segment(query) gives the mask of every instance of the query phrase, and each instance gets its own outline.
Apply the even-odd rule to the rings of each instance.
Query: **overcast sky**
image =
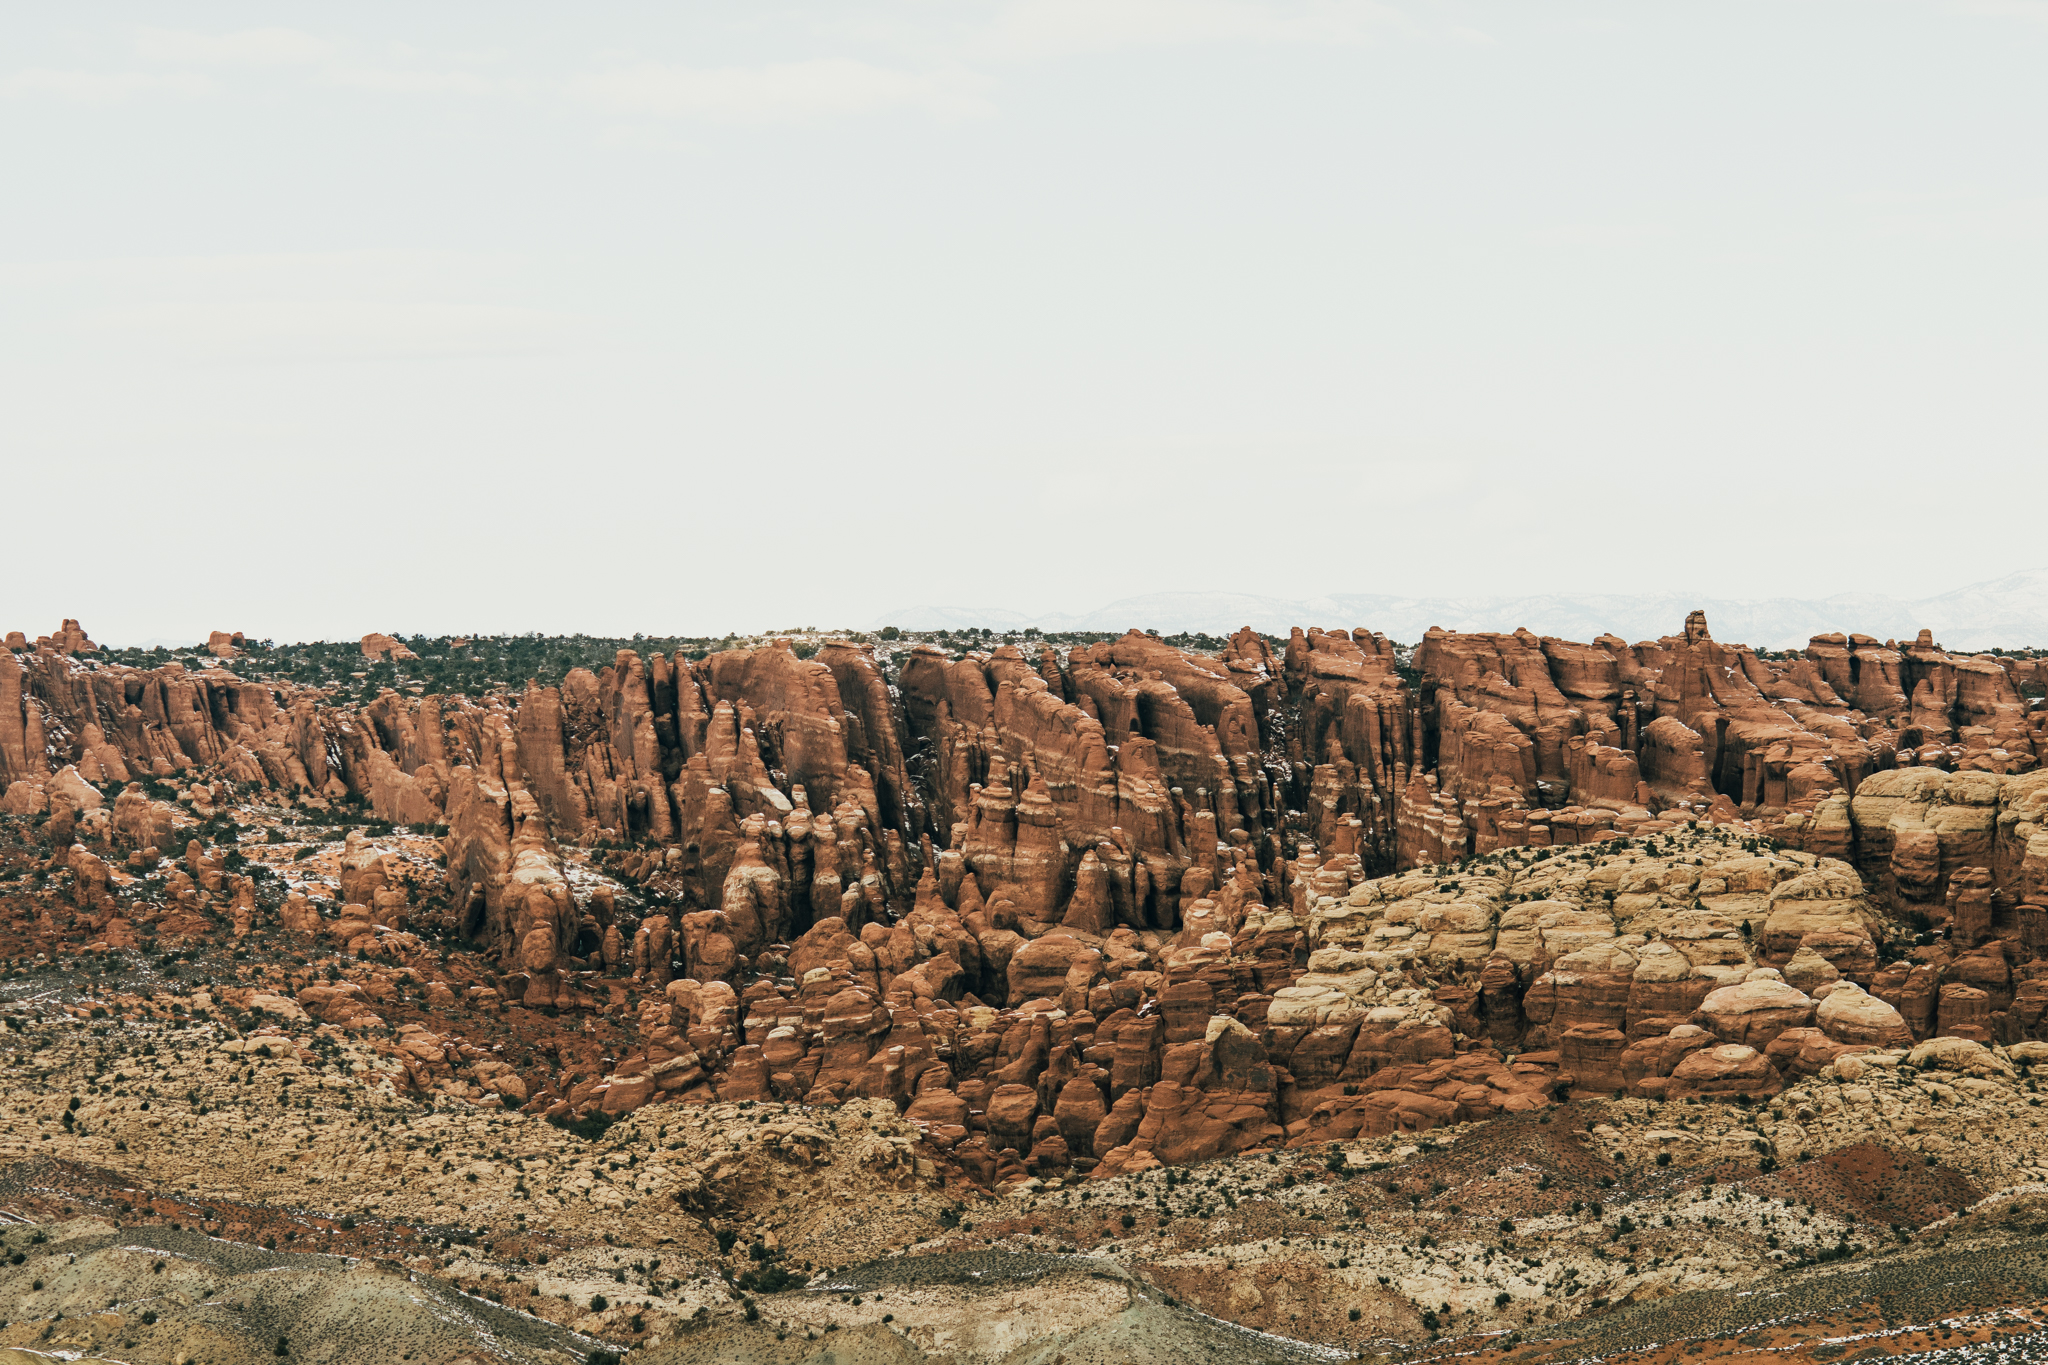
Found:
[[[0,544],[0,628],[47,632],[68,614],[115,643],[233,628],[282,639],[443,630],[689,633],[867,622],[919,601],[1073,612],[1144,592],[1227,589],[1280,596],[1698,590],[1719,597],[1881,592],[1913,598],[2048,561],[2048,342],[2048,6],[2033,0],[1406,3],[1096,0],[678,4],[12,5],[0,19]]]

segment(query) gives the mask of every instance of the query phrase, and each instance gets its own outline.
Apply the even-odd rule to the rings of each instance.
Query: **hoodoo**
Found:
[[[205,1295],[261,1268],[180,1239],[196,1228],[317,1289],[343,1249],[507,1310],[504,1358],[785,1340],[843,1330],[898,1359],[1003,1359],[969,1324],[1042,1281],[1052,1337],[1115,1353],[1150,1333],[1220,1359],[1214,1317],[1270,1334],[1245,1350],[1419,1350],[1440,1337],[1563,1329],[1579,1308],[1728,1290],[1788,1267],[1924,1252],[1965,1212],[1989,1226],[2048,1174],[2034,1070],[2048,1061],[2048,660],[1830,634],[1788,653],[1720,643],[1696,611],[1671,636],[1634,643],[1434,630],[1408,645],[1361,628],[1207,637],[906,634],[663,642],[363,636],[359,645],[281,645],[222,630],[191,651],[102,650],[76,622],[0,653],[0,983],[11,1103],[0,1126],[11,1264],[0,1264],[1,1346],[46,1340],[138,1360],[255,1350],[250,1318],[214,1320]],[[429,1312],[420,1349],[471,1349]]]

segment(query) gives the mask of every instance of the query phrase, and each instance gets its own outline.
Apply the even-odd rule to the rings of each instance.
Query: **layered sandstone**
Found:
[[[1828,636],[1785,658],[1716,642],[1697,612],[1677,635],[1638,644],[1433,631],[1410,655],[1369,630],[1297,630],[1282,647],[1247,630],[1207,655],[1140,633],[1067,649],[1009,644],[964,656],[923,644],[886,659],[869,643],[830,641],[807,657],[783,640],[695,657],[621,650],[608,665],[481,697],[392,689],[355,704],[227,670],[95,665],[76,626],[0,658],[0,784],[6,806],[146,869],[234,783],[316,810],[358,805],[376,820],[445,832],[436,898],[356,839],[337,857],[338,902],[325,917],[304,897],[276,912],[297,931],[369,948],[424,922],[487,955],[497,996],[522,1008],[577,1011],[641,1001],[648,1044],[582,1085],[526,1085],[524,1103],[565,1114],[676,1099],[889,1100],[916,1114],[962,1165],[993,1181],[1058,1170],[1125,1171],[1269,1144],[1465,1121],[1574,1094],[1764,1092],[1826,1051],[1942,1036],[2006,1043],[2042,1036],[2048,996],[2035,961],[2048,937],[2048,779],[2037,770],[2020,661],[1952,658],[1933,646]],[[413,653],[392,636],[367,636],[364,656],[399,665]]]

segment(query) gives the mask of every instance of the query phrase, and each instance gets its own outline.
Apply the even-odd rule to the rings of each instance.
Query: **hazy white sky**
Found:
[[[46,632],[70,614],[110,641],[238,629],[282,639],[444,629],[679,633],[864,622],[907,602],[1076,611],[1142,592],[1225,588],[1282,596],[1696,589],[1716,595],[1928,594],[2044,561],[2048,391],[2048,5],[2034,0],[1713,0],[1709,3],[1256,3],[1252,0],[912,0],[899,4],[13,5],[0,18],[0,536],[0,628]]]

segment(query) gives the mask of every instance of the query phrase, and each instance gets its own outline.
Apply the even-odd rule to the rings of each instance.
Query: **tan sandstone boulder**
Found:
[[[1890,1048],[1912,1046],[1912,1034],[1900,1012],[1891,1005],[1868,994],[1851,981],[1836,984],[1816,1010],[1816,1023],[1830,1037],[1844,1044]]]

